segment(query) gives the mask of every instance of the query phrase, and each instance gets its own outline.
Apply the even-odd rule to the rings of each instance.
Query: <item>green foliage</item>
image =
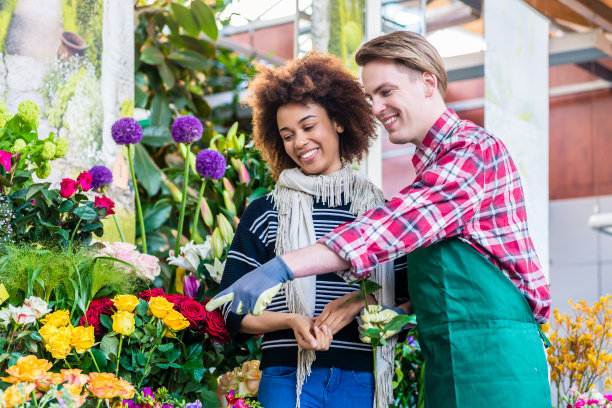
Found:
[[[27,244],[5,244],[0,251],[0,279],[8,290],[11,303],[17,304],[27,297],[33,295],[56,304],[62,304],[70,310],[77,304],[81,309],[81,315],[91,300],[100,294],[127,293],[133,290],[136,280],[134,276],[115,266],[112,262],[93,258],[90,250],[85,249],[72,253],[58,249],[45,249]],[[73,281],[79,289],[75,295]]]
[[[6,51],[5,46],[6,48],[5,42],[8,31],[11,21],[17,2],[17,0],[2,0],[0,3],[0,53],[5,53]]]
[[[328,52],[339,57],[343,61],[347,61],[348,53],[345,36],[345,32],[343,28],[347,21],[347,7],[346,0],[331,0],[330,9],[330,35],[328,43]]]
[[[417,339],[417,332],[413,331],[414,336],[410,336],[402,343],[398,344],[395,350],[395,359],[394,363],[395,369],[395,373],[393,381],[394,395],[394,408],[422,408],[425,406],[424,395],[424,362],[420,346]]]

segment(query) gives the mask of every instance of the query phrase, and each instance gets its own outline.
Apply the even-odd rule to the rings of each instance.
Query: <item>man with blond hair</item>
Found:
[[[366,276],[379,264],[404,256],[408,259],[408,286],[425,360],[426,405],[430,407],[551,407],[545,354],[538,325],[547,321],[550,311],[550,292],[528,232],[524,197],[518,171],[502,142],[485,130],[468,121],[461,120],[444,102],[448,78],[442,60],[434,47],[422,36],[409,32],[394,32],[371,40],[361,47],[354,58],[362,68],[362,82],[374,114],[388,132],[390,141],[396,144],[414,143],[417,149],[412,160],[416,171],[416,179],[384,205],[364,213],[353,222],[339,226],[312,246],[277,257],[246,275],[216,297],[206,307],[213,308],[232,300],[232,311],[259,314],[286,280],[334,271],[351,280]],[[365,323],[388,321],[398,312],[378,306],[361,312]]]

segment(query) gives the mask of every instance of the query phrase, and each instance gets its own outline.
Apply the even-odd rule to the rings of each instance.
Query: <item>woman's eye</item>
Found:
[[[287,141],[291,139],[292,135],[293,134],[284,134],[286,135],[282,135],[282,139],[285,141]]]
[[[314,125],[310,125],[305,127],[304,128],[305,131],[309,131],[314,128]]]

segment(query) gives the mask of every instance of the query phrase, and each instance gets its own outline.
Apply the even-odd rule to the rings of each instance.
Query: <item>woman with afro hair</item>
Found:
[[[253,136],[255,145],[263,154],[277,183],[271,193],[252,202],[245,211],[235,233],[220,286],[222,291],[245,274],[277,256],[312,244],[339,225],[354,220],[358,214],[383,204],[383,194],[371,181],[353,169],[351,162],[363,159],[376,135],[376,123],[360,83],[336,57],[312,52],[279,68],[258,67],[259,74],[249,83],[249,103],[253,110]],[[234,341],[240,342],[255,334],[263,333],[261,367],[263,372],[257,400],[266,408],[295,407],[309,408],[375,405],[375,381],[381,407],[392,401],[393,353],[395,338],[377,352],[377,381],[373,375],[373,355],[371,346],[360,341],[356,317],[364,305],[364,299],[352,299],[359,294],[357,286],[350,286],[335,273],[287,282],[260,316],[233,314],[228,306],[223,310],[227,326]],[[399,302],[395,292],[395,277],[405,277],[405,273],[393,274],[393,264],[381,266],[373,278],[383,287],[368,299],[368,304],[378,303],[392,306]],[[398,282],[399,289],[408,287]]]

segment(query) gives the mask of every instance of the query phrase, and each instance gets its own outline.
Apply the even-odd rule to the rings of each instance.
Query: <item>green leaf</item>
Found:
[[[137,314],[144,317],[146,314],[148,310],[148,303],[143,299],[139,299],[139,302],[135,309]]]
[[[146,46],[142,51],[140,57],[140,61],[152,65],[157,65],[161,64],[164,60],[164,56],[162,52],[157,48],[153,46]]]
[[[365,288],[365,293],[367,294],[371,294],[375,292],[381,288],[381,286],[374,282],[370,280],[365,280],[364,279],[363,284]],[[364,290],[362,287],[362,294]]]
[[[172,53],[168,57],[168,59],[184,67],[189,69],[200,70],[206,70],[211,66],[211,61],[197,53],[192,51],[177,51]]]
[[[158,349],[161,352],[165,352],[170,350],[174,348],[174,345],[171,343],[166,343],[159,346]]]
[[[154,147],[161,147],[166,144],[173,142],[169,131],[166,127],[160,126],[148,126],[143,129],[143,137],[141,141],[143,144]]]
[[[167,97],[163,94],[158,94],[152,99],[150,110],[151,110],[150,121],[150,126],[160,126],[169,127],[170,123],[172,120],[172,111],[170,110],[169,103]]]
[[[199,398],[198,398],[202,403],[202,408],[217,408],[219,405],[219,399],[215,392],[208,390],[203,390],[198,393]]]
[[[210,43],[206,41],[186,35],[169,35],[168,38],[171,44],[172,44],[178,48],[181,48],[198,52],[208,58],[213,58],[215,55],[215,50],[214,46]]]
[[[100,369],[102,369],[107,366],[108,360],[105,354],[100,350],[96,348],[91,348],[90,350],[94,357],[97,364]]]
[[[112,321],[111,317],[105,314],[100,314],[100,321],[102,325],[106,328],[110,330],[112,330]]]
[[[100,350],[104,353],[107,358],[112,355],[117,355],[119,343],[117,336],[106,334],[100,343]]]
[[[172,206],[169,202],[161,205],[149,206],[147,207],[143,215],[144,217],[145,227],[146,231],[152,231],[156,230],[164,224],[169,218],[170,214],[172,210]]]
[[[188,373],[195,382],[200,383],[207,369],[202,365],[202,361],[198,360],[191,360],[186,362],[183,366],[183,370]]]
[[[134,170],[138,180],[149,196],[154,196],[159,191],[161,184],[161,174],[159,169],[146,150],[141,144],[134,144]]]
[[[58,209],[59,213],[63,213],[71,211],[74,207],[74,203],[70,200],[64,200],[60,205]]]
[[[258,187],[258,188],[254,190],[248,198],[248,203],[250,203],[256,199],[268,193],[268,189],[264,187]]]
[[[30,334],[30,338],[36,341],[42,342],[42,338],[38,332],[33,332],[31,333]]]
[[[174,74],[168,65],[168,64],[162,61],[162,62],[158,67],[158,69],[160,76],[168,89],[173,88],[175,84],[175,78]]]
[[[87,206],[80,206],[73,211],[74,214],[80,218],[87,221],[96,218],[97,214],[95,210],[94,209]]]
[[[188,347],[187,352],[186,359],[189,360],[195,359],[199,358],[202,352],[202,345],[199,343],[193,343]]]
[[[218,37],[218,28],[216,24],[215,16],[209,7],[200,0],[194,0],[191,4],[192,10],[199,24],[201,31],[205,33],[208,37],[214,41],[216,41]]]
[[[181,5],[172,2],[171,7],[173,12],[176,17],[177,22],[190,34],[194,36],[198,35],[200,31],[198,26],[192,14],[189,9]]]
[[[408,324],[416,324],[416,315],[400,315],[395,317],[385,326],[384,330],[392,331],[401,329]]]
[[[28,187],[26,198],[26,201],[30,201],[36,196],[37,196],[41,189],[46,188],[48,188],[50,184],[48,183],[42,183],[40,184],[34,184]]]
[[[172,348],[174,349],[167,351],[169,352],[164,353],[164,355],[167,359],[171,363],[175,361],[179,358],[181,354],[181,350],[177,348]]]

